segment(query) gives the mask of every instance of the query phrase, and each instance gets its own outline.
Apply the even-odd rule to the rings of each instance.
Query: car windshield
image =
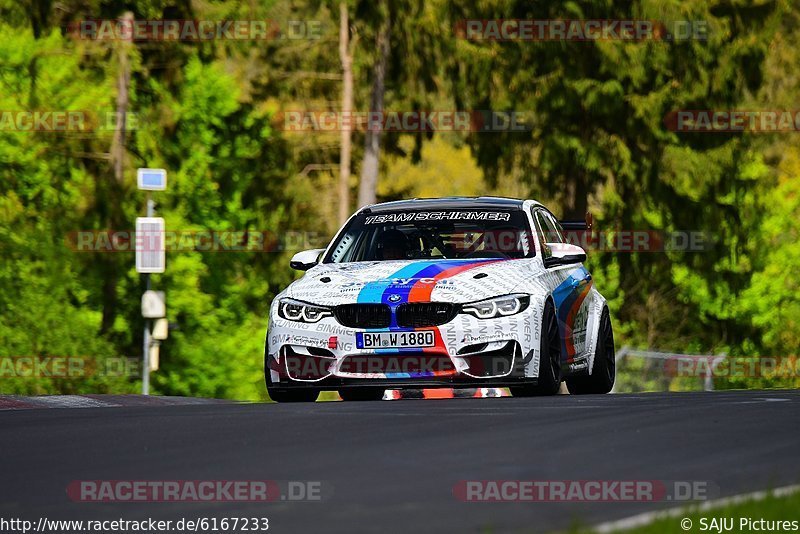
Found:
[[[522,210],[499,211],[465,210],[440,211],[403,211],[359,214],[352,219],[331,248],[323,262],[330,263],[416,259],[456,259],[493,258],[514,259],[533,256],[534,252],[527,218]]]

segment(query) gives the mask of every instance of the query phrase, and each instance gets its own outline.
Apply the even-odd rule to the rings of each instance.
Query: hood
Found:
[[[322,305],[335,305],[349,303],[385,303],[394,305],[409,302],[470,302],[509,293],[526,278],[532,274],[530,260],[471,259],[467,260],[427,260],[365,262],[336,264],[321,264],[310,269],[303,277],[289,286],[286,296]]]

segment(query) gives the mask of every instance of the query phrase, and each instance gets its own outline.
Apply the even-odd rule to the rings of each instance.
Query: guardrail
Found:
[[[681,357],[694,359],[707,358],[709,363],[706,369],[708,369],[703,378],[704,386],[705,391],[714,391],[713,378],[713,370],[727,357],[727,353],[713,354],[681,354],[673,352],[668,352],[651,350],[635,349],[625,345],[615,356],[615,363],[619,363],[624,358],[631,356],[666,361],[680,359]],[[611,393],[616,392],[616,381]]]

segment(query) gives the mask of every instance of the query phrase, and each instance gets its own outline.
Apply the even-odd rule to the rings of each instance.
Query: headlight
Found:
[[[462,305],[461,312],[470,314],[480,319],[488,319],[513,315],[522,312],[528,307],[530,300],[528,295],[517,294],[513,295],[508,295]]]
[[[315,323],[324,318],[332,315],[330,308],[287,298],[279,300],[278,311],[278,315],[283,318],[292,321],[311,323]]]

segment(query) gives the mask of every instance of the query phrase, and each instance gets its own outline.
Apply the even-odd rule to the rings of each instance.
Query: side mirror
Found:
[[[312,249],[310,250],[306,250],[295,254],[290,261],[290,267],[295,270],[306,271],[318,264],[320,256],[324,251],[326,249]]]
[[[560,265],[566,265],[584,262],[586,259],[586,251],[579,246],[566,243],[547,243],[546,246],[550,249],[551,255],[544,258],[545,267],[550,267]]]

